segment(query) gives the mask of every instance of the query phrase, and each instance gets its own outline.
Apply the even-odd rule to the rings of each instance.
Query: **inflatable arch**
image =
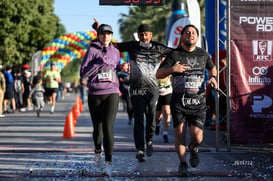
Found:
[[[77,32],[69,34],[65,34],[57,38],[52,41],[42,50],[41,59],[41,69],[43,72],[50,68],[50,62],[54,62],[58,71],[61,71],[69,62],[83,58],[92,40],[96,39],[97,35],[96,31],[89,31],[87,32]],[[121,52],[120,57],[121,55],[121,63],[128,62],[129,60],[128,53],[126,52]],[[116,42],[118,41],[113,38],[112,42]]]

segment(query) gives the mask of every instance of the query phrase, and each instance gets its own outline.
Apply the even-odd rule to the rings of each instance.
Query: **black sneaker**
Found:
[[[165,134],[163,136],[164,143],[168,143],[168,136],[169,135]]]
[[[179,169],[178,170],[178,174],[182,177],[186,177],[190,175],[188,170],[188,166],[186,162],[180,162]]]
[[[159,135],[160,131],[160,126],[158,125],[157,124],[155,134],[158,135]]]
[[[151,141],[147,143],[146,155],[149,157],[151,157],[153,153],[153,149],[152,142]]]
[[[190,157],[189,162],[192,167],[197,167],[199,163],[198,148],[199,147],[191,148],[191,143],[188,147],[190,152]]]
[[[129,119],[128,121],[128,125],[131,125],[132,123],[132,119]]]
[[[144,162],[145,161],[144,156],[144,152],[142,150],[138,150],[136,156],[136,160],[137,158],[139,162]]]

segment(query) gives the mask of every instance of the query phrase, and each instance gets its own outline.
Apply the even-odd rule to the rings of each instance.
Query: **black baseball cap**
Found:
[[[146,24],[143,24],[139,25],[138,29],[138,33],[145,32],[151,32],[150,26]]]
[[[111,26],[107,24],[101,24],[98,29],[97,32],[99,34],[105,31],[111,32],[113,35],[113,31]]]
[[[7,65],[6,67],[6,71],[11,70],[11,66]]]

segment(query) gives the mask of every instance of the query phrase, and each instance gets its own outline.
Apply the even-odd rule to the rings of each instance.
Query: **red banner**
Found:
[[[231,143],[273,143],[273,55],[272,47],[273,43],[273,0],[261,0],[257,1],[249,0],[230,0],[230,26],[231,44],[230,48],[231,86],[231,110],[230,114],[231,138]]]

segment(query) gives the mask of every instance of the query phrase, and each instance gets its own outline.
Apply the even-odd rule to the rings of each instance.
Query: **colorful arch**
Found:
[[[93,40],[97,37],[96,31],[89,31],[87,32],[77,32],[63,35],[58,38],[57,38],[52,41],[42,50],[41,61],[41,69],[44,70],[48,69],[51,62],[55,63],[58,70],[61,71],[64,67],[66,65],[73,60],[82,58],[87,50],[88,47],[92,40]]]
[[[92,40],[96,39],[97,35],[96,31],[90,31],[86,32],[77,32],[69,34],[65,34],[57,38],[52,41],[42,50],[41,61],[41,70],[45,71],[50,68],[51,61],[52,62],[54,62],[58,71],[60,71],[69,63],[74,60],[81,59],[85,54]],[[127,62],[129,61],[129,57],[127,52],[121,52],[120,54],[121,60],[120,58],[121,63]],[[112,42],[117,42],[117,40],[113,38]]]

